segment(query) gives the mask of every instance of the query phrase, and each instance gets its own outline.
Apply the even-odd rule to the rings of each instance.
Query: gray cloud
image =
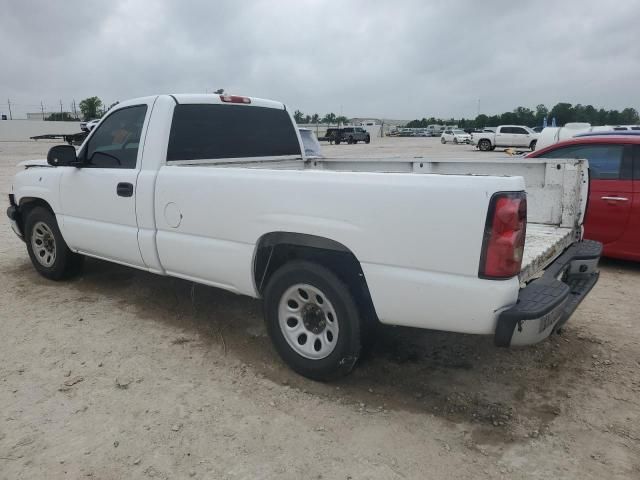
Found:
[[[612,108],[639,107],[635,84],[640,72],[636,30],[640,22],[640,5],[635,2],[619,2],[614,9],[595,1],[480,2],[472,1],[311,1],[289,0],[244,2],[230,1],[80,1],[48,2],[0,0],[0,66],[0,102],[9,97],[16,104],[31,105],[44,100],[47,105],[98,94],[106,103],[142,95],[167,92],[204,92],[223,87],[232,92],[281,100],[308,113],[343,112],[347,115],[404,118],[431,116],[476,116],[479,98],[482,113],[494,114],[522,105],[532,107],[541,102],[550,106],[561,100]]]

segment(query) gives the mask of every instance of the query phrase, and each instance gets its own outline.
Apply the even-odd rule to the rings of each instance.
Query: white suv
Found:
[[[460,129],[446,129],[441,136],[441,143],[446,144],[447,142],[451,142],[455,144],[463,143],[467,144],[471,142],[471,135],[467,134],[467,133]]]

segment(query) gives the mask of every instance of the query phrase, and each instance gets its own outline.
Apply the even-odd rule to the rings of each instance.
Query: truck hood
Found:
[[[46,159],[39,159],[37,160],[28,160],[18,163],[18,166],[23,167],[26,169],[34,167],[50,167],[50,165],[48,164]]]

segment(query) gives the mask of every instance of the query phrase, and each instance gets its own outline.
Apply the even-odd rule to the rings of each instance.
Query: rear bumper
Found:
[[[496,345],[504,347],[531,345],[543,340],[563,326],[596,283],[599,277],[598,262],[602,252],[602,243],[587,240],[572,245],[546,269],[543,276],[531,282],[519,292],[517,304],[499,314],[494,338]]]

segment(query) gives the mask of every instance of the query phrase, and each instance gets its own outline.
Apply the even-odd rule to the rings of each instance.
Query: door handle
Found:
[[[117,184],[117,195],[123,197],[131,197],[133,194],[133,186],[131,183],[125,182],[121,182]]]
[[[624,202],[628,201],[628,198],[624,197],[610,196],[604,196],[600,198],[603,199],[601,200],[616,202]]]

